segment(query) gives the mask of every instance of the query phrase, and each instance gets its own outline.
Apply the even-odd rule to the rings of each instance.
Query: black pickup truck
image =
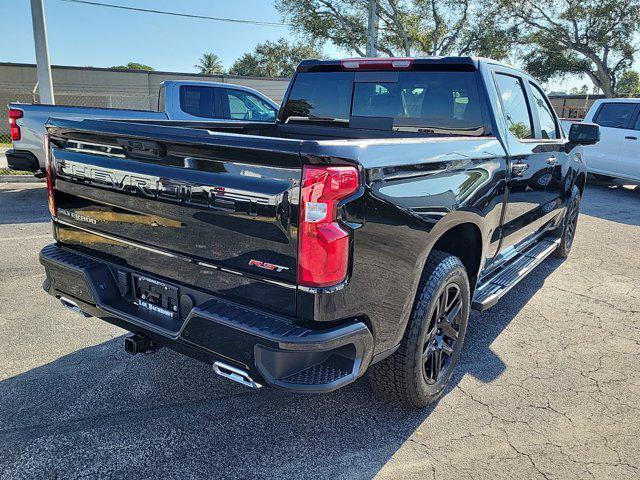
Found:
[[[134,333],[125,339],[125,348],[133,354],[165,346],[210,364],[218,374],[254,388],[269,386],[299,392],[327,392],[346,385],[366,372],[374,389],[410,407],[421,407],[441,396],[459,358],[471,308],[488,309],[549,255],[565,257],[571,250],[586,173],[580,146],[599,141],[597,125],[574,124],[567,138],[540,86],[529,75],[487,59],[453,57],[418,59],[359,59],[302,62],[295,72],[276,122],[225,124],[143,120],[139,121],[50,119],[47,125],[47,185],[55,241],[39,254],[46,271],[44,289],[72,310],[110,322]]]

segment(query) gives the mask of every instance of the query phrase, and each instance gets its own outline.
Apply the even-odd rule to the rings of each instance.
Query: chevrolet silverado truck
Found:
[[[366,373],[374,390],[408,407],[419,408],[441,397],[459,359],[471,309],[487,310],[548,256],[567,257],[573,243],[586,176],[581,147],[598,141],[598,125],[580,123],[566,137],[542,88],[527,74],[487,59],[452,57],[303,61],[294,74],[276,122],[237,125],[56,119],[47,122],[47,187],[55,241],[39,253],[46,271],[45,290],[72,311],[99,318],[130,331],[124,346],[129,353],[150,352],[162,345],[212,365],[217,374],[253,388],[268,386],[296,392],[329,392],[352,382]]]
[[[161,83],[158,100],[158,111],[37,104],[10,103],[8,112],[12,147],[6,154],[9,168],[14,170],[31,171],[43,177],[45,168],[45,158],[42,141],[46,121],[52,117],[58,118],[81,119],[93,118],[97,119],[166,120],[182,120],[205,121],[212,119],[229,122],[252,120],[273,122],[280,106],[259,92],[247,87],[225,83],[184,81],[166,81]]]

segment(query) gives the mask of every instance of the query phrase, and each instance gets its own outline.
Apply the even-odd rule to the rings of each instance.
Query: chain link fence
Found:
[[[62,105],[88,107],[150,110],[151,105],[157,108],[157,97],[144,94],[130,94],[74,91],[61,91],[55,90],[56,105]],[[39,94],[25,90],[5,89],[0,89],[0,101],[2,116],[0,120],[0,144],[11,142],[8,120],[8,104],[13,102],[32,103],[39,103]]]

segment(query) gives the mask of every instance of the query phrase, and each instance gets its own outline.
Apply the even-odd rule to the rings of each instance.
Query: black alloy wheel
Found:
[[[581,196],[580,190],[574,185],[571,196],[567,203],[567,209],[564,220],[552,236],[559,236],[560,242],[557,248],[553,254],[556,258],[567,258],[572,247],[575,237],[579,215]]]
[[[571,202],[568,208],[565,231],[565,240],[568,250],[572,246],[575,235],[579,214],[579,210],[580,196],[574,196],[571,200]]]
[[[462,315],[462,298],[459,285],[450,282],[441,292],[434,306],[429,326],[425,336],[422,358],[423,364],[423,374],[426,382],[431,385],[436,384],[442,377],[446,376],[451,365],[451,360],[459,336],[460,322]]]

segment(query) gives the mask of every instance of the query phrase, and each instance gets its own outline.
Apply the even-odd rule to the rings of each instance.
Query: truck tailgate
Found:
[[[240,143],[237,136],[194,129],[119,122],[52,120],[48,126],[51,142],[51,162],[57,212],[56,233],[58,241],[76,248],[89,250],[151,273],[220,293],[289,313],[295,312],[295,289],[297,262],[297,225],[299,186],[301,177],[300,141],[267,137],[243,136]],[[275,285],[291,292],[282,297]],[[75,141],[82,141],[82,149],[76,146]]]

